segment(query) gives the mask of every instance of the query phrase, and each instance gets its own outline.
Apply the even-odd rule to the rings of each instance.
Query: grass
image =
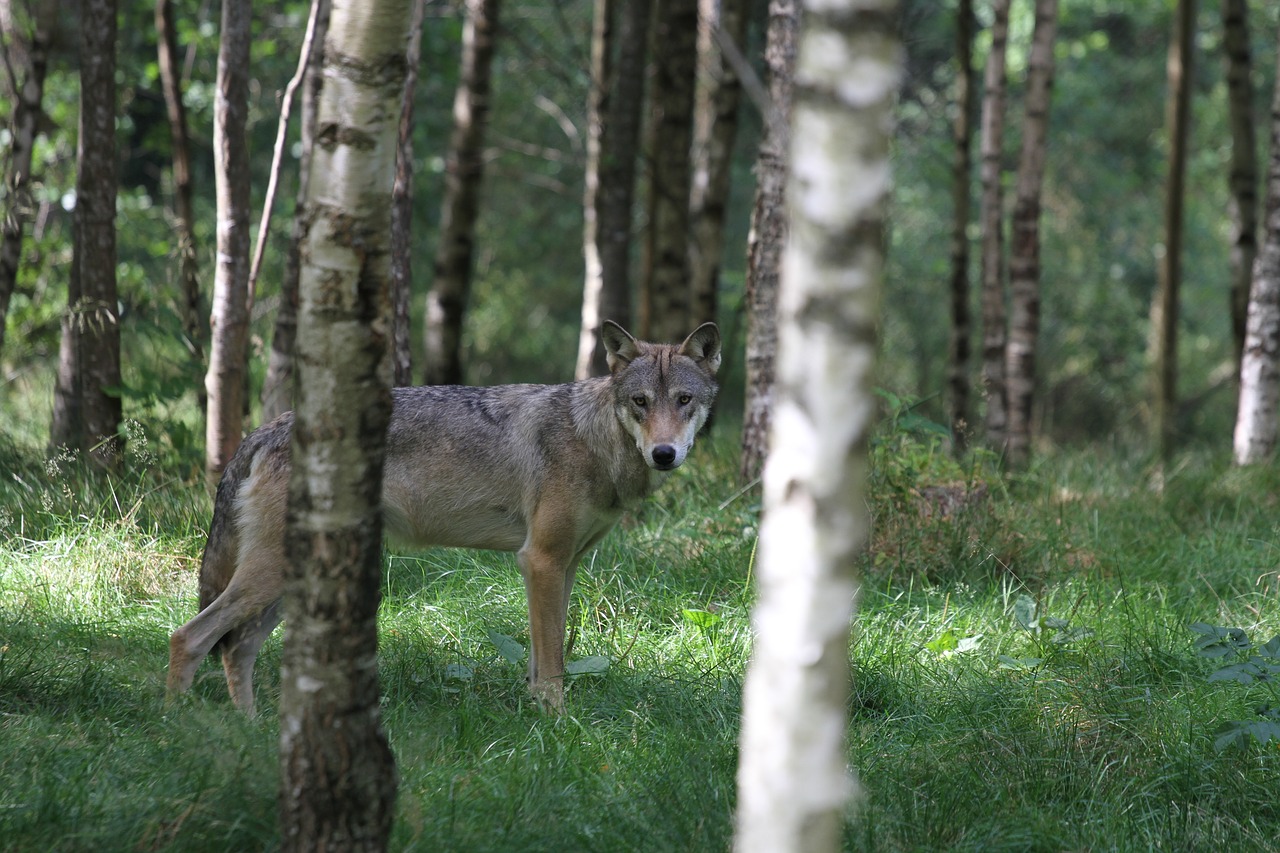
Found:
[[[1280,632],[1279,472],[1231,470],[1222,459],[1192,454],[1167,471],[1159,493],[1143,460],[1097,453],[1064,454],[1007,483],[992,475],[984,458],[957,467],[925,441],[901,431],[877,444],[873,532],[853,645],[848,756],[862,783],[843,839],[847,850],[1271,850],[1280,834],[1280,754],[1274,745],[1216,751],[1212,733],[1224,721],[1250,718],[1261,696],[1249,686],[1208,682],[1213,663],[1196,656],[1190,622],[1240,626],[1260,642]],[[387,557],[382,624],[383,711],[401,777],[392,847],[396,850],[521,851],[726,850],[730,846],[741,684],[749,650],[750,575],[759,506],[752,492],[734,497],[732,430],[726,426],[664,491],[607,537],[580,575],[571,615],[574,659],[608,658],[608,670],[573,681],[564,718],[546,718],[531,705],[511,641],[528,646],[522,587],[510,555],[442,550]],[[194,611],[196,566],[210,507],[203,490],[138,452],[127,474],[110,480],[20,447],[0,445],[0,850],[252,850],[276,848],[279,633],[258,663],[259,719],[248,721],[232,710],[215,662],[204,665],[190,695],[167,710],[161,704],[168,634]],[[943,517],[938,495],[951,495],[961,508]]]

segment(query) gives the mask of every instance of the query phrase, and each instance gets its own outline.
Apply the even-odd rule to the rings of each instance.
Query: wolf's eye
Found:
[[[678,403],[683,406],[683,405],[687,405],[691,402],[692,398],[690,394],[681,394],[678,398]]]
[[[647,399],[642,395],[633,396],[632,400],[635,405],[640,408],[645,408],[647,405]]]

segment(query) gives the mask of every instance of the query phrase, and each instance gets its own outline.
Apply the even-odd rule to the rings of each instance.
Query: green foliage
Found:
[[[1246,697],[1261,692],[1269,701],[1256,707],[1254,719],[1223,722],[1215,732],[1214,748],[1221,751],[1233,746],[1243,748],[1253,741],[1264,746],[1271,740],[1280,742],[1280,634],[1263,645],[1255,646],[1243,629],[1221,627],[1198,622],[1190,625],[1190,629],[1200,635],[1195,642],[1196,651],[1205,658],[1232,660],[1207,676],[1209,682],[1225,682],[1243,685]]]

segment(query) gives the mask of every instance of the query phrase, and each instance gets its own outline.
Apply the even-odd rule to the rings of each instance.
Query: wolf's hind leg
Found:
[[[230,695],[235,706],[251,718],[256,713],[253,686],[253,675],[256,658],[265,642],[282,620],[282,603],[278,600],[253,619],[231,630],[225,635],[222,646],[222,661]]]

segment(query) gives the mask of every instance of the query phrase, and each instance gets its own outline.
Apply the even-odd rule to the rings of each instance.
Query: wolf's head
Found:
[[[605,321],[601,332],[613,383],[615,411],[624,428],[632,435],[647,465],[658,471],[672,470],[683,463],[697,433],[708,417],[717,391],[715,376],[721,361],[721,338],[715,323],[702,324],[678,346],[640,342],[613,321]]]

